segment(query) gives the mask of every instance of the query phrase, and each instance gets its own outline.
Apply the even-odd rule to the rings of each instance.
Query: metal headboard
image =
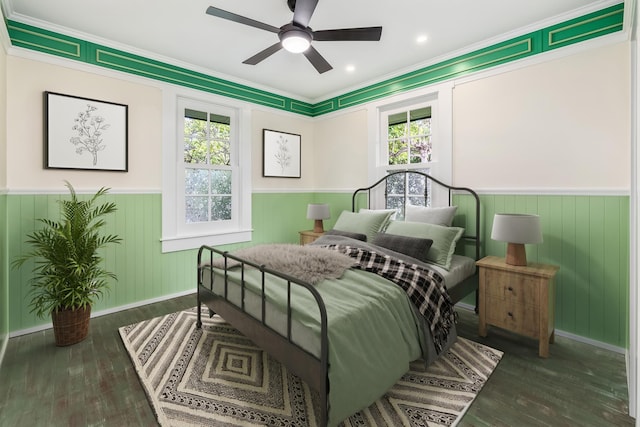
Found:
[[[475,259],[480,260],[480,200],[476,192],[469,188],[465,187],[456,187],[446,184],[424,172],[412,170],[399,170],[390,173],[370,186],[357,189],[353,192],[352,199],[352,211],[355,212],[356,206],[356,199],[361,193],[366,193],[367,197],[367,206],[371,208],[372,190],[377,189],[380,185],[384,185],[385,203],[387,198],[387,180],[392,177],[402,175],[405,183],[409,174],[420,175],[428,179],[425,183],[425,200],[429,199],[429,185],[426,185],[429,181],[447,189],[448,193],[448,203],[451,207],[454,193],[455,192],[471,195],[475,201],[475,234],[464,234],[461,239],[474,242],[475,248]],[[407,185],[404,185],[404,196],[405,204],[409,197]],[[464,231],[467,232],[467,226]]]

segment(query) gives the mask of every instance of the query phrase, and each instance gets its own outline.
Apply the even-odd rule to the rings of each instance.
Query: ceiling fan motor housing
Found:
[[[301,28],[293,23],[282,26],[278,36],[285,49],[291,52],[296,53],[304,52],[310,45],[313,38],[310,30]]]

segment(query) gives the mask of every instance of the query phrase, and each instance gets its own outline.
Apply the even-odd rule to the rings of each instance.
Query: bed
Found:
[[[449,186],[420,171],[395,171],[368,187],[357,189],[352,195],[352,209],[341,214],[333,228],[309,246],[279,244],[265,245],[229,252],[204,245],[198,252],[198,327],[201,327],[202,306],[207,306],[211,317],[215,312],[307,383],[319,396],[317,416],[319,426],[334,425],[376,400],[408,370],[409,362],[422,358],[427,366],[456,340],[454,304],[478,289],[478,278],[474,263],[480,257],[480,201],[472,189]],[[424,256],[425,239],[415,236],[423,231],[437,234],[426,253],[446,263],[438,266]],[[439,190],[444,190],[445,207],[433,208],[417,206],[419,202],[431,203]],[[412,272],[405,281],[390,282],[389,278],[398,276],[398,269]],[[440,240],[457,249],[456,254],[442,246]],[[455,215],[458,205],[465,205],[464,212]],[[390,219],[394,212],[408,220]],[[419,280],[419,289],[430,289],[423,292],[409,282]],[[411,209],[397,209],[410,203]],[[382,208],[374,209],[381,200]]]

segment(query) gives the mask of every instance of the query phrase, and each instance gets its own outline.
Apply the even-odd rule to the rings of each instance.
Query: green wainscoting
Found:
[[[123,244],[113,245],[103,251],[106,268],[118,275],[118,281],[112,284],[110,293],[93,307],[94,311],[105,310],[194,289],[196,282],[196,250],[161,254],[161,196],[157,194],[141,194],[119,195],[110,194],[104,199],[116,202],[119,210],[107,220],[107,232],[117,234],[123,238]],[[9,239],[8,252],[10,260],[29,249],[29,245],[24,243],[27,234],[40,226],[35,218],[48,217],[58,219],[58,205],[55,201],[61,196],[50,194],[48,195],[11,195],[7,196],[8,230]],[[50,319],[39,319],[29,312],[28,282],[32,263],[25,265],[21,270],[9,269],[9,301],[10,306],[9,321],[11,331],[21,330],[48,323]]]
[[[526,247],[529,261],[560,265],[557,281],[556,327],[562,331],[621,347],[628,346],[629,256],[629,196],[481,195],[481,217],[482,255],[504,255],[505,244],[489,239],[494,212],[537,213],[542,217],[544,244]],[[124,243],[107,249],[104,254],[107,267],[118,275],[119,281],[113,285],[110,294],[95,306],[96,312],[187,291],[195,287],[196,273],[196,250],[161,254],[161,196],[157,194],[114,195],[109,193],[108,198],[118,204],[118,211],[108,222],[109,232],[120,234]],[[29,313],[28,294],[29,267],[19,270],[9,269],[9,261],[27,249],[24,237],[38,226],[35,217],[57,217],[57,195],[0,195],[0,211],[7,214],[0,230],[4,242],[0,250],[0,258],[4,272],[0,279],[0,292],[6,292],[8,282],[8,304],[3,297],[1,322],[6,322],[6,308],[10,308],[8,319],[8,331],[18,331],[49,323]],[[331,228],[342,210],[351,210],[351,195],[347,193],[310,193],[254,193],[252,199],[254,237],[252,244],[271,242],[298,243],[298,231],[311,229],[311,221],[306,219],[306,205],[313,202],[330,203],[332,217],[325,222],[325,229]],[[455,202],[459,207],[455,225],[469,224],[472,206],[471,197],[455,196]]]
[[[9,325],[9,305],[8,272],[7,266],[8,262],[7,218],[6,207],[7,196],[0,193],[0,364],[2,362],[10,328]]]
[[[94,306],[94,311],[106,310],[195,289],[196,279],[196,249],[161,254],[161,194],[107,194],[106,199],[116,202],[118,211],[108,219],[107,232],[117,234],[123,238],[123,244],[113,245],[103,251],[106,267],[118,275],[118,281],[112,285],[109,295]],[[9,268],[10,260],[29,249],[24,242],[27,234],[39,227],[36,218],[58,218],[57,194],[42,195],[11,195],[0,198],[2,212],[6,212],[9,219],[0,231],[6,235],[6,252],[0,252],[3,269],[7,276],[8,298],[2,298],[2,307],[9,306],[6,325],[8,331],[20,331],[48,323],[50,319],[39,319],[29,312],[28,282],[32,263],[19,270]],[[313,202],[329,202],[332,207],[332,219],[326,221],[327,228],[331,227],[344,204],[344,209],[350,209],[350,197],[344,194],[319,195],[312,193],[255,193],[252,198],[253,244],[272,242],[298,243],[299,239],[298,231],[312,228],[312,222],[306,219],[306,204]],[[228,250],[244,245],[228,245]]]
[[[527,261],[559,265],[560,269],[556,277],[556,328],[566,332],[625,348],[628,346],[629,300],[629,264],[630,248],[629,221],[629,196],[502,195],[481,195],[481,231],[483,238],[484,255],[505,256],[506,243],[490,240],[494,213],[528,213],[541,215],[544,242],[539,245],[527,245]],[[461,215],[468,211],[470,204],[457,198]]]
[[[253,206],[252,211],[254,234],[253,243],[280,242],[287,242],[294,243],[299,242],[299,231],[313,229],[313,221],[306,219],[306,212],[308,203],[326,203],[330,205],[331,218],[323,222],[325,230],[332,228],[341,212],[345,210],[351,210],[351,193],[254,193],[252,199]]]

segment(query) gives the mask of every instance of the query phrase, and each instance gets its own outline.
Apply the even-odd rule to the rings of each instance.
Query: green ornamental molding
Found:
[[[336,105],[338,109],[345,108],[355,105],[368,102],[437,82],[446,80],[486,68],[526,57],[541,51],[538,33],[534,33],[514,39],[415,71],[339,96],[333,99],[332,105]]]
[[[623,30],[624,2],[616,5],[555,25],[432,65],[314,104],[294,99],[140,56],[25,24],[10,20],[6,22],[12,45],[119,71],[195,89],[311,117],[315,117],[396,94],[511,62],[545,52]]]

